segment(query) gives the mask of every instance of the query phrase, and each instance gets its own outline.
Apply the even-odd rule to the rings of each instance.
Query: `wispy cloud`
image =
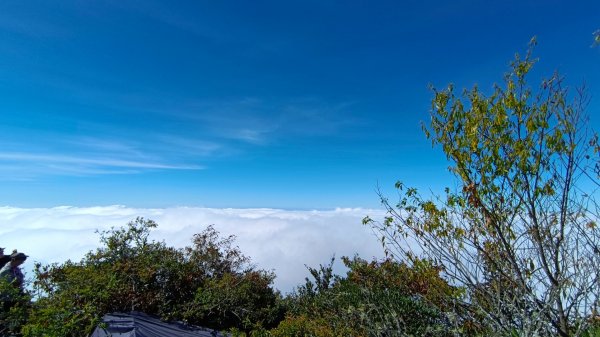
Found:
[[[145,169],[166,169],[193,170],[202,169],[202,166],[190,165],[175,165],[153,162],[145,162],[125,160],[109,158],[91,158],[57,155],[52,155],[25,153],[20,153],[0,152],[0,160],[42,163],[58,163],[73,164],[81,166],[104,167],[132,168]]]
[[[124,225],[138,215],[158,221],[159,227],[151,233],[154,238],[176,247],[183,247],[191,244],[192,235],[200,232],[212,223],[223,235],[236,235],[239,247],[258,267],[275,271],[277,275],[276,286],[283,291],[289,291],[301,283],[308,274],[305,265],[314,266],[324,263],[334,254],[338,256],[358,254],[365,258],[382,257],[381,245],[369,229],[361,224],[361,219],[367,215],[377,218],[383,214],[381,210],[365,209],[342,209],[299,211],[276,209],[227,209],[182,207],[176,208],[143,209],[120,206],[78,208],[74,207],[28,208],[0,207],[0,245],[13,249],[19,249],[31,256],[25,268],[31,268],[33,260],[45,263],[60,262],[70,259],[77,261],[88,251],[96,248],[99,243],[96,231]],[[335,269],[340,272],[342,267],[338,264]]]
[[[363,126],[367,122],[357,117],[353,110],[354,102],[339,102],[333,103],[317,98],[301,98],[271,99],[251,97],[243,97],[224,101],[202,101],[190,102],[188,105],[166,110],[163,112],[201,126],[203,130],[216,139],[222,139],[238,141],[255,145],[269,145],[277,141],[286,141],[291,138],[304,137],[334,137],[350,128]]]
[[[231,129],[222,133],[220,136],[228,139],[240,141],[245,143],[249,143],[255,145],[264,145],[268,143],[269,137],[270,132],[266,130],[245,128],[241,128],[239,129]]]
[[[77,175],[136,174],[151,170],[197,170],[205,168],[210,162],[250,150],[254,147],[281,146],[302,138],[321,137],[332,138],[351,133],[353,127],[358,123],[349,111],[352,107],[352,103],[327,104],[317,99],[307,100],[271,100],[243,97],[226,101],[202,101],[192,100],[186,103],[171,101],[170,97],[159,111],[134,125],[104,121],[92,121],[80,120],[67,122],[76,124],[81,131],[74,135],[62,133],[58,130],[37,131],[13,128],[0,139],[0,146],[4,147],[0,154],[0,167],[5,165],[5,171],[12,165],[22,163],[26,170],[7,175],[13,179],[29,179],[46,174]],[[161,124],[160,132],[148,129]],[[133,108],[125,106],[125,110]]]
[[[214,141],[210,141],[193,137],[183,137],[179,135],[167,134],[156,135],[157,142],[155,146],[163,147],[165,151],[170,151],[182,154],[194,156],[210,156],[215,155],[219,152],[223,152],[227,148],[225,144]]]
[[[111,157],[101,157],[52,154],[31,153],[21,152],[0,152],[0,170],[8,174],[3,176],[14,180],[30,180],[43,175],[68,175],[81,176],[115,174],[135,174],[150,170],[200,170],[205,168],[199,165],[183,164],[171,164],[155,161],[130,160]]]
[[[106,139],[104,138],[91,136],[67,137],[63,136],[63,143],[80,148],[84,148],[88,151],[99,152],[105,152],[125,154],[130,156],[143,157],[144,155],[140,149],[139,144],[133,144],[128,142],[120,141],[113,139]]]
[[[13,134],[0,140],[0,145],[4,148],[0,153],[0,171],[6,173],[0,179],[21,180],[28,180],[47,175],[64,175],[79,176],[137,174],[149,171],[182,170],[201,170],[207,167],[199,161],[204,161],[221,148],[220,144],[192,137],[188,138],[167,133],[158,133],[142,138],[129,137],[126,132],[120,132],[117,128],[101,127],[93,125],[89,134],[84,136],[64,134],[50,131],[36,133],[33,137],[26,132]]]

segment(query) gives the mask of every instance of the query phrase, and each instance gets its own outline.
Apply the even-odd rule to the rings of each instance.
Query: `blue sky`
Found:
[[[531,37],[537,35],[539,43],[535,53],[541,59],[532,77],[534,83],[557,68],[572,86],[585,82],[593,99],[588,110],[594,124],[598,126],[600,106],[596,92],[600,92],[600,48],[591,48],[593,32],[600,28],[600,2],[596,1],[194,1],[37,1],[7,0],[0,3],[0,204],[21,207],[84,206],[120,204],[135,207],[201,206],[212,207],[264,207],[294,209],[349,207],[378,207],[376,186],[391,187],[398,178],[415,187],[438,189],[452,183],[443,154],[424,138],[419,121],[427,119],[431,98],[428,83],[441,88],[451,81],[461,88],[478,83],[485,91],[500,80],[515,52],[524,52]]]

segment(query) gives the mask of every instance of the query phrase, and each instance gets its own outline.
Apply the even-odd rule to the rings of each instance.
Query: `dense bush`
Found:
[[[289,311],[285,320],[275,329],[270,332],[274,336],[440,336],[449,335],[454,328],[447,324],[442,313],[437,308],[456,296],[459,290],[451,286],[439,276],[440,270],[424,260],[418,267],[410,268],[405,264],[389,260],[369,262],[357,257],[342,259],[348,270],[346,276],[335,276],[332,272],[333,259],[329,265],[309,269],[314,280],[307,279],[306,284],[300,287],[287,299]]]
[[[254,327],[269,327],[277,324],[282,314],[280,307],[280,294],[272,289],[273,273],[255,269],[233,243],[233,237],[221,238],[212,226],[194,237],[192,246],[181,250],[166,246],[164,242],[157,242],[149,239],[150,230],[157,226],[154,222],[139,218],[125,227],[101,233],[102,247],[88,254],[79,262],[68,262],[46,266],[36,265],[34,290],[41,295],[34,304],[28,321],[23,328],[24,336],[83,336],[89,334],[106,312],[126,312],[134,310],[156,315],[168,320],[179,320],[220,330],[235,328],[248,331]]]

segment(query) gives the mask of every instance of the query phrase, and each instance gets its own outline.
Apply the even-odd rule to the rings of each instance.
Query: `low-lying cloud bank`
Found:
[[[68,259],[78,261],[87,252],[99,246],[99,236],[96,232],[123,225],[139,216],[154,220],[160,225],[152,232],[153,239],[164,240],[168,245],[179,247],[190,245],[192,236],[212,224],[223,235],[235,235],[237,245],[260,268],[276,271],[275,286],[283,292],[288,292],[301,283],[308,274],[305,265],[312,266],[327,263],[333,254],[337,257],[357,254],[364,258],[383,257],[383,252],[380,243],[368,227],[361,225],[362,218],[367,215],[373,218],[381,218],[384,211],[362,208],[302,211],[274,209],[226,209],[185,207],[149,209],[131,208],[121,206],[85,207],[26,208],[0,207],[0,247],[6,247],[7,253],[16,248],[31,255],[24,268],[31,269],[35,260],[43,263],[62,262]],[[341,272],[339,260],[335,268]]]

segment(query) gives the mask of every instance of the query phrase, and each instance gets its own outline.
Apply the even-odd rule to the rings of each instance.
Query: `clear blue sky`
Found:
[[[286,208],[377,207],[376,185],[391,186],[398,178],[413,186],[438,189],[450,183],[445,157],[423,137],[419,121],[427,119],[431,96],[428,83],[441,87],[452,81],[460,88],[478,83],[484,90],[500,80],[515,52],[524,52],[531,37],[537,34],[539,45],[535,54],[541,59],[532,79],[536,82],[544,75],[560,69],[571,86],[586,82],[593,99],[588,111],[597,126],[599,120],[600,48],[591,48],[593,32],[600,28],[600,1],[155,1],[39,1],[7,0],[0,2],[0,205],[43,207],[62,205],[85,206],[119,204],[137,207],[165,207],[181,205],[216,207],[263,207]]]

